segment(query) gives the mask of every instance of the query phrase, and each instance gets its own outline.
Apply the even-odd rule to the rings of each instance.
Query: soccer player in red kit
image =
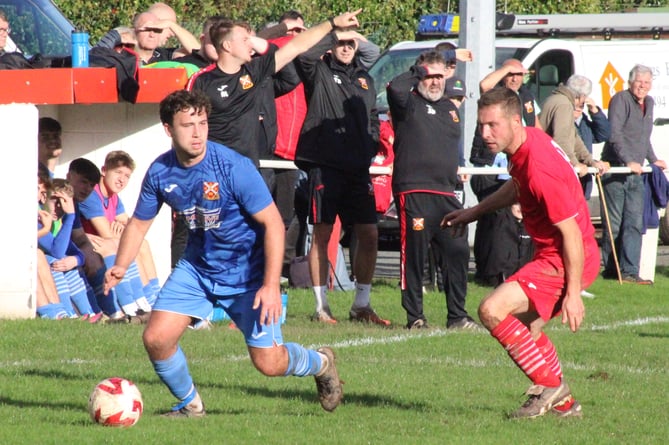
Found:
[[[478,123],[485,143],[493,153],[505,152],[508,156],[512,181],[508,181],[496,192],[473,207],[449,213],[443,219],[442,228],[457,231],[483,214],[520,202],[526,228],[535,243],[535,254],[532,260],[490,293],[480,304],[479,316],[482,323],[506,350],[511,358],[533,383],[527,392],[528,400],[509,416],[515,418],[538,417],[550,412],[563,417],[581,415],[581,406],[573,397],[563,377],[559,360],[554,346],[543,331],[543,327],[554,317],[561,313],[562,319],[575,332],[583,321],[585,310],[580,293],[595,280],[599,269],[599,253],[587,206],[577,176],[563,151],[543,131],[521,125],[521,103],[513,91],[499,87],[484,93],[478,101]]]

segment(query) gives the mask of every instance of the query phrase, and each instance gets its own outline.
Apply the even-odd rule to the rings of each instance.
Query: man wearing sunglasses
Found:
[[[297,61],[306,92],[308,111],[297,146],[295,163],[308,174],[310,192],[309,221],[314,227],[309,257],[309,267],[316,304],[313,320],[330,324],[337,323],[330,310],[327,298],[328,259],[327,248],[338,215],[344,225],[352,225],[359,244],[352,262],[352,272],[356,280],[356,296],[349,312],[349,319],[385,326],[390,325],[390,321],[380,318],[372,308],[370,302],[371,281],[376,263],[378,233],[374,194],[369,171],[370,162],[376,153],[379,125],[375,109],[376,92],[373,81],[365,67],[357,58],[358,34],[342,29],[327,36],[309,51],[298,57]]]
[[[133,23],[134,28],[137,40],[136,52],[140,58],[142,64],[148,64],[156,62],[170,60],[181,55],[189,54],[194,50],[200,48],[200,42],[188,31],[175,22],[168,20],[161,20],[154,14],[150,12],[144,12],[137,15]],[[163,32],[171,33],[176,37],[182,48],[166,48],[161,46],[163,40],[162,36]]]

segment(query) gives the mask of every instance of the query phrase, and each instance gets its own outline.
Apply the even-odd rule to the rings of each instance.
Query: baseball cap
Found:
[[[445,95],[450,98],[451,97],[466,96],[466,87],[464,82],[460,77],[455,76],[446,80],[445,89]]]

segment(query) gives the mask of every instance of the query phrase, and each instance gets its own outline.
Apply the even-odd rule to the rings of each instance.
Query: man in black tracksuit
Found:
[[[453,192],[458,183],[459,143],[461,130],[458,109],[444,94],[446,78],[453,74],[441,52],[429,51],[422,54],[409,71],[398,76],[390,82],[387,88],[389,105],[395,129],[394,151],[395,155],[392,185],[400,219],[401,241],[400,270],[401,276],[402,304],[407,313],[407,329],[427,328],[427,321],[423,311],[423,297],[422,286],[425,260],[429,245],[439,253],[448,313],[447,328],[460,329],[479,329],[465,310],[469,250],[467,236],[453,237],[450,231],[439,229],[442,215],[463,207]]]
[[[369,172],[371,160],[376,153],[378,137],[378,120],[374,109],[376,96],[373,80],[356,58],[356,51],[359,44],[355,33],[336,30],[311,49],[296,59],[299,72],[304,84],[308,111],[300,134],[295,157],[296,165],[308,173],[310,193],[309,218],[314,227],[311,247],[308,258],[316,305],[314,320],[332,324],[337,322],[330,311],[326,296],[328,269],[327,246],[338,214],[344,224],[352,224],[358,241],[352,272],[356,279],[356,296],[349,313],[349,319],[387,326],[390,322],[379,317],[370,306],[370,293],[377,252],[377,220],[374,195]]]

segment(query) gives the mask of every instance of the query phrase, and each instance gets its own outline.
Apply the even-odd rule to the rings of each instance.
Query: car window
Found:
[[[72,25],[51,1],[43,0],[0,0],[0,7],[7,15],[11,30],[11,40],[20,50],[27,55],[41,54],[45,56],[62,56],[69,55],[71,51],[71,35]]]

